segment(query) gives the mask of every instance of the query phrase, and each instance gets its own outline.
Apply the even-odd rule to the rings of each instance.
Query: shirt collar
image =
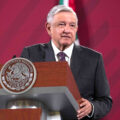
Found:
[[[63,51],[70,59],[72,54],[72,53],[74,45],[74,44],[73,42],[70,46]],[[55,45],[52,40],[51,42],[54,52],[55,56],[56,55],[60,52],[61,52]]]

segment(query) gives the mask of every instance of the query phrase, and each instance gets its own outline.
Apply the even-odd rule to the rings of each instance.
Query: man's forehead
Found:
[[[64,11],[62,12],[60,12],[54,15],[53,19],[61,20],[65,19],[66,20],[70,20],[68,19],[73,20],[76,22],[77,20],[76,16],[72,13],[73,12]],[[69,19],[66,18],[70,17],[69,18]]]
[[[68,15],[66,14],[70,14],[74,16],[76,15],[70,11],[59,11],[61,12],[57,12],[54,16],[64,14]]]

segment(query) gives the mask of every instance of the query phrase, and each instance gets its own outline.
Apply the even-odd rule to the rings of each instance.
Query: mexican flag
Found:
[[[59,0],[59,4],[61,5],[65,5],[71,7],[75,12],[75,5],[74,0]]]
[[[76,0],[59,0],[59,4],[61,5],[65,5],[71,7],[75,12],[75,2],[74,1]],[[75,44],[77,45],[81,44],[79,42],[79,40],[77,36],[76,34],[76,39]]]

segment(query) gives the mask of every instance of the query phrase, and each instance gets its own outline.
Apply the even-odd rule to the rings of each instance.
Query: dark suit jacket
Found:
[[[110,96],[109,86],[108,83],[105,73],[103,62],[101,54],[94,51],[88,48],[81,46],[74,46],[72,55],[71,59],[71,63],[70,65],[72,72],[77,84],[82,97],[88,99],[94,106],[94,114],[92,118],[85,117],[84,119],[87,120],[93,120],[101,118],[107,114],[110,110],[112,106],[112,100]],[[21,56],[30,60],[33,62],[48,61],[55,61],[55,58],[53,50],[51,44],[51,42],[44,44],[39,44],[24,48],[22,53]]]

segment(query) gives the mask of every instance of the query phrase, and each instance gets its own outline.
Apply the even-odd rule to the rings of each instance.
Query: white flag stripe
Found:
[[[68,6],[69,6],[69,0],[63,0],[63,5]]]

